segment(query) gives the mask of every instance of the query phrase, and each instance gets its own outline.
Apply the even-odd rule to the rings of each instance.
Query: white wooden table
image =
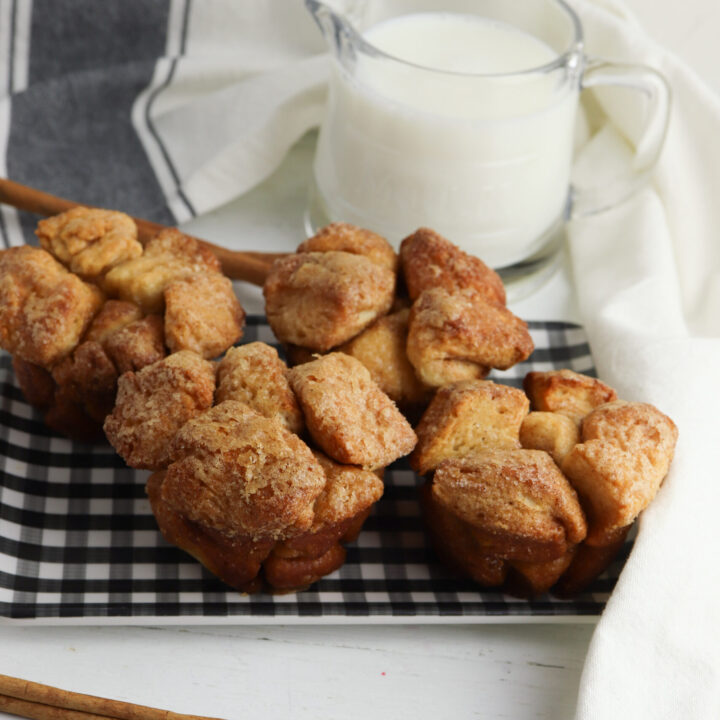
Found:
[[[522,624],[422,625],[418,626],[384,625],[197,627],[56,627],[0,625],[0,672],[75,690],[179,711],[228,718],[396,718],[564,718],[572,717],[582,666],[594,625],[590,624]],[[241,247],[292,248],[299,240],[311,146],[307,139],[265,185],[229,206],[188,226],[194,234]],[[714,0],[627,0],[651,34],[693,66],[720,93],[720,54],[715,33],[720,24],[720,5]],[[513,308],[525,318],[575,319],[573,297],[564,275],[559,274],[537,295]],[[258,292],[240,287],[241,299],[249,311],[261,311]]]

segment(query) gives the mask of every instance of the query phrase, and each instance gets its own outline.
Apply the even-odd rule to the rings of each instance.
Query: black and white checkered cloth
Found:
[[[344,567],[298,594],[244,596],[222,584],[190,556],[166,543],[157,529],[144,490],[147,473],[128,469],[109,446],[86,446],[51,435],[36,412],[24,401],[13,374],[8,354],[0,355],[0,617],[14,619],[51,619],[57,622],[149,621],[156,623],[186,621],[248,622],[273,619],[285,623],[316,617],[335,622],[360,618],[369,622],[401,617],[409,621],[457,620],[478,621],[490,617],[536,616],[590,616],[600,614],[627,555],[629,543],[610,568],[584,593],[569,602],[547,595],[528,602],[495,591],[478,589],[472,582],[456,578],[438,564],[423,532],[417,490],[420,480],[402,460],[385,472],[386,489],[356,542],[349,546]],[[555,322],[530,322],[536,349],[530,360],[492,378],[518,387],[527,371],[567,367],[583,373],[594,374],[585,333],[577,325]],[[244,341],[277,342],[263,318],[250,316]]]

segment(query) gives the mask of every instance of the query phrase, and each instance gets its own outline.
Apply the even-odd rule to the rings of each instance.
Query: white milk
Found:
[[[556,61],[557,53],[537,38],[511,26],[475,16],[446,13],[420,13],[395,18],[371,27],[364,35],[367,42],[404,63],[358,51],[352,77],[338,62],[331,77],[328,111],[321,130],[315,164],[316,181],[331,219],[358,223],[383,234],[395,243],[421,225],[430,226],[498,268],[528,257],[537,248],[539,237],[561,217],[567,198],[577,92],[576,83],[566,79],[562,68],[544,72],[522,73]]]

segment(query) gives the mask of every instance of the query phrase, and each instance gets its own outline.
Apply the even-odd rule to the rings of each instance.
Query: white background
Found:
[[[592,625],[522,625],[269,627],[105,628],[0,626],[0,672],[79,691],[190,713],[231,718],[415,718],[572,718],[581,668],[592,632]],[[652,36],[686,60],[716,91],[720,92],[720,4],[715,0],[626,0]],[[283,216],[275,214],[271,231],[281,235],[301,209],[303,174],[295,171],[307,161],[302,148],[265,187],[226,210],[191,225],[194,232],[221,242],[223,235],[267,220],[273,202],[284,200]]]

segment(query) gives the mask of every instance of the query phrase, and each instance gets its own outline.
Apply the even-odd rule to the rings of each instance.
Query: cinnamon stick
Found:
[[[170,711],[64,690],[59,688],[0,674],[0,711],[36,720],[215,720],[215,719],[192,715],[181,714]]]
[[[274,260],[284,256],[284,253],[269,253],[250,251],[234,251],[198,238],[193,238],[213,252],[220,260],[224,274],[233,279],[245,281],[257,285],[262,286]],[[80,203],[58,197],[4,178],[0,178],[0,203],[9,205],[21,210],[44,216],[59,214],[79,205]],[[138,228],[138,238],[142,244],[145,244],[167,226],[140,218],[133,218]]]

